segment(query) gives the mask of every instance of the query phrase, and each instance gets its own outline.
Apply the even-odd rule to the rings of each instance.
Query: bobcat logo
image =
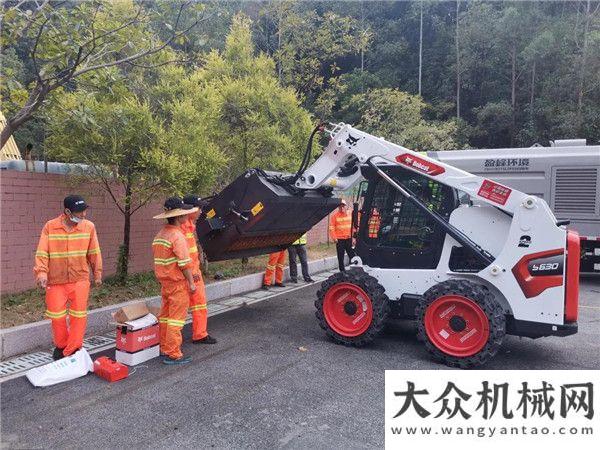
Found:
[[[362,138],[354,138],[353,136],[349,135],[348,136],[347,140],[346,138],[346,143],[347,143],[352,147],[356,145],[356,143]]]
[[[527,235],[523,235],[522,237],[521,235],[519,242],[518,247],[522,247],[527,248],[530,246],[531,242],[531,237]]]

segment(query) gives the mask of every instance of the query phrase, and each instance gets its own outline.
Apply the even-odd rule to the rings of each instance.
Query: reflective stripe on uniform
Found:
[[[45,311],[45,315],[51,319],[54,319],[61,318],[67,315],[67,311],[65,308],[65,310],[58,312],[52,312],[48,310]]]
[[[189,258],[181,260],[180,260],[177,262],[178,266],[182,267],[186,265],[191,262],[191,259]]]
[[[184,327],[185,323],[185,320],[168,319],[167,321],[167,325],[181,328]]]
[[[88,250],[87,254],[89,255],[100,254],[100,248],[93,248],[95,249]]]
[[[159,323],[166,323],[168,322],[168,318],[166,318],[162,317],[164,318],[159,318]]]
[[[172,243],[170,241],[162,239],[154,239],[152,245],[160,245],[165,247],[170,248],[172,247]]]
[[[81,250],[77,251],[57,252],[49,252],[49,258],[51,259],[64,258],[81,256],[85,256],[89,253],[88,252],[87,250]]]
[[[89,239],[91,235],[91,233],[75,233],[73,234],[49,234],[48,236],[48,240],[68,240],[85,239]]]
[[[189,233],[185,233],[185,237],[188,238],[194,238],[194,233],[188,232]]]
[[[190,254],[193,253],[198,253],[198,249],[197,246],[196,246],[189,248],[189,252]]]
[[[177,262],[177,258],[175,257],[171,257],[173,258],[154,258],[154,264],[162,266],[165,266]]]
[[[38,251],[40,250],[36,251],[35,256],[36,256],[47,257],[45,258],[49,257],[49,253],[44,251]]]
[[[202,310],[207,309],[207,305],[205,304],[201,305],[196,305],[190,306],[189,310],[192,311]]]
[[[79,318],[83,318],[87,316],[87,310],[81,310],[83,311],[78,310],[74,310],[70,309],[71,310],[68,310],[69,315],[75,317]]]

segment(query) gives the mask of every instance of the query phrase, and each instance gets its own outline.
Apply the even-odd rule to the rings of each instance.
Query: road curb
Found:
[[[0,330],[0,361],[8,358],[32,351],[41,347],[53,347],[52,338],[50,330],[50,320],[41,321]],[[209,302],[260,289],[263,279],[263,273],[258,273],[213,283],[206,286],[207,301]],[[154,296],[112,305],[89,311],[86,335],[102,334],[110,330],[112,319],[111,313],[124,306],[144,301],[156,305],[160,305],[160,296]],[[308,266],[311,274],[327,271],[337,267],[337,257],[330,257],[309,261]],[[284,269],[284,278],[289,280],[289,266]]]

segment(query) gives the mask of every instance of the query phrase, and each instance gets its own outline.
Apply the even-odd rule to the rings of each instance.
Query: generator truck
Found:
[[[566,229],[567,222],[558,221],[543,199],[460,169],[341,123],[317,126],[311,135],[300,167],[295,174],[283,174],[256,169],[248,170],[210,200],[197,223],[198,238],[209,260],[221,260],[268,253],[284,249],[341,204],[334,194],[360,184],[353,212],[356,255],[347,271],[334,274],[322,283],[315,301],[317,320],[328,336],[341,345],[362,346],[373,341],[391,317],[414,319],[417,325],[417,336],[434,358],[450,366],[468,368],[482,365],[497,353],[506,334],[536,338],[547,336],[568,336],[577,332],[580,240],[576,232]],[[322,132],[329,140],[322,153],[312,164],[312,145],[315,135]]]

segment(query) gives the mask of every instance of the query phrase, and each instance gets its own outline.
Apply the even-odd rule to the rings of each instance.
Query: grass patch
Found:
[[[88,305],[89,310],[95,309],[140,298],[158,295],[160,294],[160,286],[154,276],[154,272],[144,272],[130,275],[124,283],[120,283],[113,277],[105,279],[102,286],[92,288]],[[0,310],[0,327],[5,328],[37,321],[43,320],[45,308],[44,291],[37,289],[32,289],[19,293],[2,295]],[[268,255],[264,255],[250,258],[246,264],[242,264],[241,260],[220,261],[208,264],[208,269],[204,275],[206,285],[215,282],[215,275],[218,274],[227,279],[264,271],[266,266]],[[308,248],[309,259],[313,260],[335,255],[335,246],[331,244],[319,244]]]

